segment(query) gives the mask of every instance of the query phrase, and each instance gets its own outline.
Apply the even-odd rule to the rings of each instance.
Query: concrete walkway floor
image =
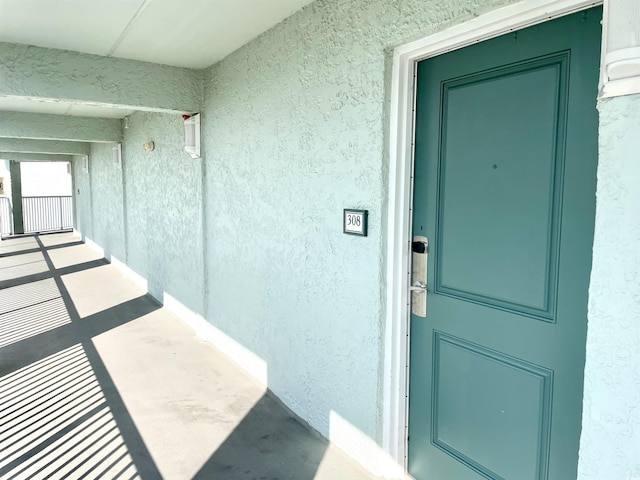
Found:
[[[212,346],[197,339],[191,330],[72,234],[53,234],[0,241],[0,478],[143,479],[258,479],[262,480],[307,479],[356,480],[373,478],[340,451],[306,427],[264,389]]]

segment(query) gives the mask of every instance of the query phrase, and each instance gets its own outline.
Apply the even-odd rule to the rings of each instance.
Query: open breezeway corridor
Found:
[[[198,339],[187,326],[70,233],[9,239],[0,242],[0,478],[145,479],[345,479],[354,480],[372,478],[328,442],[303,425],[267,391],[212,346]]]

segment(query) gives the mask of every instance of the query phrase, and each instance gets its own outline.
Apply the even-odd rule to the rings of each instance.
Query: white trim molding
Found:
[[[86,245],[92,250],[99,255],[104,258],[105,254],[104,249],[90,238],[86,236],[85,236],[84,240]]]
[[[203,316],[190,309],[165,291],[163,294],[162,303],[165,308],[170,311],[185,324],[192,329],[196,336],[202,340],[210,343],[266,388],[268,385],[268,372],[267,363],[257,355],[217,328],[212,324],[206,321]]]
[[[415,99],[415,70],[418,61],[445,53],[517,30],[602,4],[602,0],[525,0],[518,3],[498,9],[419,40],[398,47],[394,50],[390,99],[389,182],[388,186],[387,249],[385,339],[382,420],[382,447],[396,463],[406,471],[407,446],[409,335],[408,321],[409,249],[411,227],[414,105]]]
[[[119,260],[119,259],[112,255],[109,259],[110,263],[120,271],[123,277],[135,284],[142,289],[145,293],[149,293],[148,282],[146,278],[136,272],[125,263]]]
[[[606,98],[640,93],[640,9],[636,2],[621,2],[608,0],[604,2],[603,19],[602,46],[602,64],[600,80],[600,98]]]

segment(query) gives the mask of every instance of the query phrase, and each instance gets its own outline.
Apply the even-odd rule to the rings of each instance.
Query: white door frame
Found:
[[[416,41],[400,46],[394,50],[391,90],[389,161],[388,210],[386,230],[387,288],[386,305],[383,388],[383,432],[382,445],[395,467],[406,466],[407,446],[409,362],[409,300],[408,296],[413,183],[413,158],[415,87],[415,74],[418,61],[438,55],[519,29],[602,4],[604,0],[526,0],[479,16],[474,19]],[[393,475],[394,467],[390,466],[383,474]]]

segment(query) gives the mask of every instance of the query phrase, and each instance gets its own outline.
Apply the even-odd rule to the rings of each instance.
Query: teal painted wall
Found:
[[[385,299],[383,222],[386,214],[387,164],[385,154],[391,47],[441,29],[508,1],[466,1],[458,2],[369,0],[353,2],[318,0],[209,69],[205,78],[204,143],[206,154],[207,269],[209,284],[206,319],[258,355],[267,362],[269,386],[298,414],[325,435],[330,435],[330,411],[334,411],[367,436],[381,442],[381,398]],[[350,207],[369,209],[369,237],[359,238],[342,234],[342,209]]]
[[[106,259],[114,258],[125,263],[148,282],[149,293],[162,303],[167,293],[191,310],[202,315],[204,310],[204,280],[202,198],[202,160],[192,160],[184,150],[184,127],[181,115],[139,112],[129,116],[129,128],[124,131],[122,168],[118,168],[113,160],[113,143],[92,143],[88,174],[82,169],[82,156],[75,157],[74,172],[77,228],[86,237],[104,249]],[[143,144],[154,139],[156,148],[151,152],[144,151]]]
[[[92,163],[90,158],[89,171],[85,172],[83,168],[83,156],[74,156],[73,165],[73,186],[75,229],[82,233],[83,237],[93,238],[93,233],[92,222],[93,224],[91,195],[91,176]],[[110,222],[113,219],[98,219],[98,221]]]
[[[184,150],[184,127],[181,115],[153,113],[135,113],[129,117],[129,128],[124,131],[123,154],[124,193],[127,260],[128,266],[148,280],[150,294],[162,302],[165,292],[198,314],[203,314],[204,291],[202,195],[202,159],[193,160]],[[149,153],[143,149],[143,143],[155,141],[155,150]]]
[[[123,179],[122,172],[113,161],[112,150],[115,144],[109,143],[92,143],[90,154],[91,214],[93,221],[93,228],[90,238],[104,249],[106,258],[113,256],[124,262],[126,258],[125,236],[123,210]]]
[[[600,101],[599,164],[598,171],[597,208],[590,293],[582,440],[581,441],[579,475],[580,480],[640,478],[640,348],[640,224],[640,112],[640,94]]]

